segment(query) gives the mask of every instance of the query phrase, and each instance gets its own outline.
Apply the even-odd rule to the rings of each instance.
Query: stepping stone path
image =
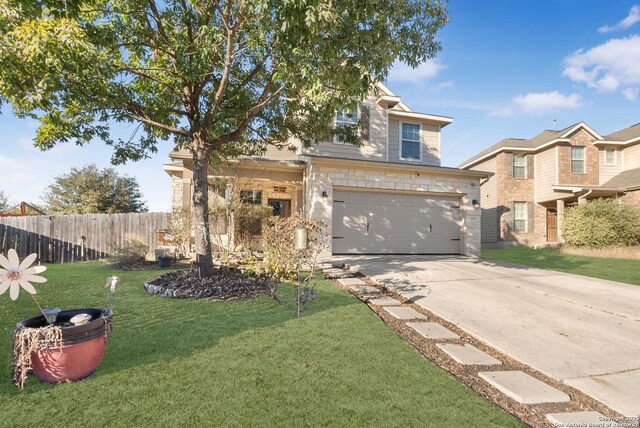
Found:
[[[416,331],[424,337],[428,339],[437,340],[441,340],[452,339],[456,340],[461,338],[458,335],[454,333],[437,323],[407,323],[407,325]]]
[[[339,269],[329,269],[324,271],[323,272],[325,278],[330,279],[349,278],[353,278],[354,275],[350,272]]]
[[[364,285],[353,285],[348,288],[353,292],[360,294],[379,293],[382,291],[372,286]]]
[[[569,395],[546,384],[521,371],[497,371],[493,372],[482,372],[478,373],[479,377],[483,379],[500,391],[520,403],[527,404],[533,404],[563,402],[571,401]]]
[[[401,302],[391,297],[382,295],[380,296],[368,296],[367,298],[368,302],[375,305],[382,306],[401,306],[402,304]]]
[[[587,427],[591,426],[595,427],[599,426],[606,427],[619,427],[622,425],[609,420],[601,413],[594,411],[587,411],[583,412],[577,412],[559,413],[547,414],[546,419],[555,426],[561,427],[576,426],[576,427],[583,426]]]
[[[460,364],[467,365],[501,365],[502,362],[471,345],[467,344],[463,345],[451,344],[437,344],[436,346],[441,349],[446,353],[454,360]]]
[[[504,394],[523,404],[533,404],[571,402],[571,397],[565,393],[521,371],[488,371],[476,373],[479,377]],[[370,286],[349,272],[335,267],[323,271],[326,278],[335,280],[355,293],[363,296],[359,297],[371,304],[382,307],[386,312],[399,320],[428,320],[427,316],[409,307],[405,306],[398,300],[386,294],[382,294],[383,290]],[[483,366],[502,365],[502,362],[469,344],[438,343],[435,345],[443,351],[456,362],[463,365],[478,365]],[[547,420],[555,426],[598,426],[619,427],[624,426],[596,411],[571,412],[546,414]],[[425,338],[431,340],[460,340],[460,336],[437,323],[431,322],[407,322],[406,324]],[[415,290],[408,303],[412,303],[424,297],[424,290]],[[408,291],[404,290],[403,295],[407,297]],[[377,295],[366,295],[373,293]]]
[[[342,279],[337,279],[337,282],[344,286],[363,285],[365,285],[365,282],[357,278],[340,278]]]
[[[410,308],[406,307],[384,307],[385,311],[386,311],[394,317],[400,320],[421,319],[427,320],[426,316]]]

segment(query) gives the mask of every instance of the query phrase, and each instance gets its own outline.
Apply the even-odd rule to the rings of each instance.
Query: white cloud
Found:
[[[519,95],[513,98],[514,103],[522,112],[536,114],[563,109],[571,109],[580,107],[582,104],[582,99],[578,94],[564,95],[557,91],[551,91],[553,92],[535,93],[529,93],[525,95]]]
[[[631,8],[628,16],[623,19],[613,26],[608,26],[606,25],[599,28],[598,32],[602,33],[606,33],[610,32],[623,30],[629,28],[638,22],[640,22],[640,5],[635,5],[631,7]]]
[[[447,66],[440,64],[437,60],[433,60],[421,64],[417,67],[415,69],[401,62],[395,62],[392,67],[389,74],[389,81],[411,83],[422,83],[423,81],[431,79],[437,76]]]
[[[629,96],[637,92],[640,85],[640,35],[635,35],[627,38],[613,39],[586,51],[581,49],[565,58],[563,75],[576,82],[581,82],[602,92],[612,92],[620,90],[628,100],[634,98]]]
[[[624,97],[628,100],[634,102],[637,100],[639,89],[638,87],[631,87],[624,89],[622,92]]]
[[[495,108],[489,113],[490,116],[509,117],[525,114],[530,115],[538,115],[565,109],[572,109],[581,107],[583,104],[581,96],[577,94],[564,95],[557,91],[537,93],[530,93],[523,95],[518,95],[512,98],[511,103],[506,105]]]
[[[452,80],[448,80],[438,84],[434,87],[432,89],[433,92],[440,92],[445,89],[451,88],[455,86],[454,82]]]

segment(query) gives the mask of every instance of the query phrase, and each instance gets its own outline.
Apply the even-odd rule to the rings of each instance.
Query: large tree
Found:
[[[69,173],[56,177],[53,184],[49,185],[44,197],[47,206],[46,211],[52,214],[120,213],[139,212],[147,211],[146,205],[143,201],[136,178],[119,175],[113,168],[107,168],[100,170],[94,165],[88,165],[81,168],[72,168]]]
[[[192,151],[194,170],[192,202],[197,219],[196,253],[202,276],[213,271],[207,209],[207,171],[210,164],[232,156],[261,153],[267,144],[281,144],[296,136],[305,146],[332,136],[332,119],[338,109],[353,106],[378,81],[384,80],[392,64],[398,60],[413,66],[433,57],[440,48],[433,36],[448,21],[443,0],[87,0],[0,0],[0,98],[10,101],[17,115],[37,118],[40,122],[35,144],[44,150],[67,140],[81,145],[98,137],[114,147],[114,163],[139,159],[156,150],[158,143],[172,138],[177,147]],[[136,135],[126,140],[114,140],[109,131],[111,122],[139,123]],[[354,129],[339,128],[346,142],[356,142],[358,136]]]
[[[0,190],[0,213],[2,213],[9,209],[10,208],[8,200],[8,198],[5,194],[4,191]]]

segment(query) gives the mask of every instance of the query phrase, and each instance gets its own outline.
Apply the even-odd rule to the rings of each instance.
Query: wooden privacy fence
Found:
[[[42,262],[65,263],[84,260],[94,260],[110,257],[116,248],[123,246],[126,240],[136,237],[141,239],[152,249],[156,247],[156,231],[168,229],[170,221],[170,213],[126,213],[121,214],[95,214],[48,216],[0,217],[0,253],[5,254],[11,248],[15,249],[21,259],[32,253],[38,253],[38,260]]]

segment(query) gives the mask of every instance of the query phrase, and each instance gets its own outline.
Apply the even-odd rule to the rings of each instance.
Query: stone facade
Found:
[[[176,212],[183,208],[183,179],[176,176],[172,176],[171,199],[171,203],[172,211]]]
[[[478,178],[466,177],[457,177],[416,172],[408,172],[385,168],[384,165],[374,169],[349,169],[316,165],[311,164],[308,168],[307,177],[307,213],[310,217],[323,220],[328,224],[331,237],[333,202],[332,194],[335,186],[347,189],[397,192],[427,192],[433,194],[444,193],[448,196],[459,195],[462,214],[461,227],[463,239],[461,244],[462,254],[470,256],[480,256],[480,229],[481,223],[480,219],[481,209],[473,207],[472,201],[480,199],[480,185]],[[322,197],[322,192],[327,192],[329,197]]]

